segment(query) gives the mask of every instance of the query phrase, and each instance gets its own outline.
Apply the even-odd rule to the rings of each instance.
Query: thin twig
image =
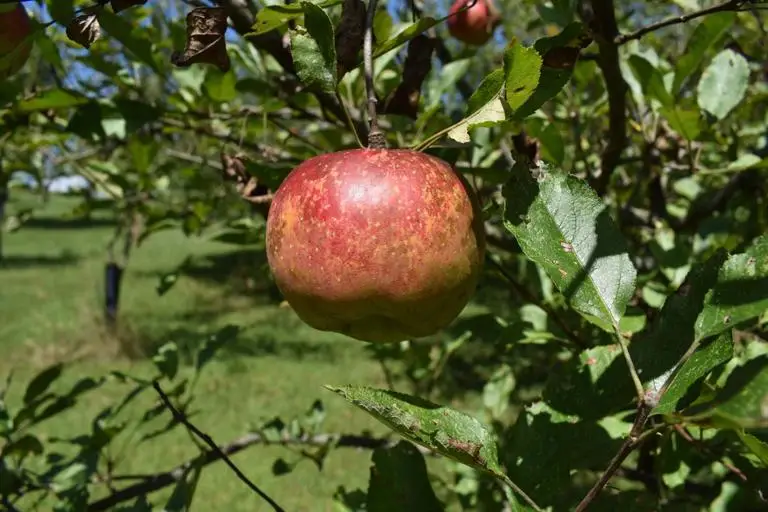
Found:
[[[133,474],[113,475],[112,481],[141,480],[92,503],[87,508],[87,512],[98,512],[110,509],[120,503],[153,493],[174,484],[184,476],[189,468],[197,465],[206,466],[222,459],[222,455],[232,456],[254,445],[273,446],[308,446],[319,447],[331,445],[337,448],[373,449],[394,446],[399,439],[377,438],[357,435],[329,433],[294,437],[284,436],[277,438],[268,437],[256,432],[245,435],[227,444],[220,447],[218,451],[208,451],[168,471],[152,474],[139,475]],[[416,447],[425,455],[439,455],[427,449],[420,446]]]
[[[699,450],[708,456],[716,458],[728,469],[743,481],[748,481],[747,476],[737,467],[731,463],[724,460],[703,443],[693,438],[684,426],[679,424],[674,426],[674,428],[682,438],[694,445]]]
[[[611,177],[619,163],[623,151],[627,143],[626,114],[626,98],[628,87],[622,76],[619,61],[618,46],[614,43],[614,39],[618,34],[618,29],[613,0],[592,0],[583,3],[582,17],[590,26],[595,36],[595,40],[598,45],[599,53],[597,62],[604,77],[609,106],[609,116],[608,139],[601,155],[601,165],[600,174],[590,183],[597,193],[602,196],[607,189]]]
[[[252,482],[244,474],[219,447],[211,437],[197,428],[179,411],[174,407],[169,398],[162,389],[159,383],[155,381],[152,386],[158,394],[165,405],[169,410],[177,421],[182,424],[192,433],[208,445],[230,468],[238,477],[245,484],[256,493],[272,507],[275,512],[286,512],[274,500],[260,489]]]
[[[707,8],[677,16],[671,17],[639,29],[631,33],[619,35],[613,40],[616,45],[622,45],[629,41],[638,39],[649,33],[672,25],[684,23],[702,16],[725,11],[738,11],[749,0],[729,0],[727,1]]]
[[[374,83],[373,42],[373,27],[376,10],[376,6],[377,0],[369,0],[367,8],[365,30],[363,42],[363,51],[365,82],[369,126],[368,143],[368,148],[381,148],[385,147],[385,138],[378,126],[377,105],[377,101]]]
[[[583,512],[594,500],[614,475],[629,454],[643,442],[648,437],[643,434],[643,428],[651,412],[651,406],[641,401],[638,407],[637,413],[628,437],[624,442],[621,447],[599,479],[577,506],[574,512]]]

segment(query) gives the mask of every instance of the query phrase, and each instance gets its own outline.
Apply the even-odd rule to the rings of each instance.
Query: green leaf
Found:
[[[153,357],[152,360],[155,365],[162,375],[171,380],[175,377],[178,371],[179,361],[178,346],[173,342],[168,342],[161,346]]]
[[[406,28],[398,33],[393,37],[375,46],[373,50],[373,59],[377,58],[394,49],[402,45],[448,18],[443,18],[436,20],[431,17],[426,16],[420,18],[417,22],[409,24]]]
[[[535,117],[529,117],[526,121],[526,127],[530,135],[538,140],[540,144],[543,159],[557,165],[561,165],[565,158],[565,143],[559,127],[545,118]]]
[[[507,409],[509,405],[511,393],[514,391],[516,383],[515,377],[511,367],[505,363],[493,372],[490,378],[483,388],[483,405],[490,411],[492,418],[499,418]]]
[[[443,507],[433,491],[428,474],[424,457],[414,445],[406,441],[401,441],[396,445],[389,448],[379,448],[374,451],[372,458],[373,464],[370,471],[370,480],[368,489],[367,512],[413,511],[434,512],[442,511]]]
[[[326,386],[326,388],[340,395],[407,439],[468,466],[499,476],[504,474],[498,460],[496,441],[488,428],[475,418],[462,412],[405,394],[362,386],[352,386],[336,387]]]
[[[160,109],[142,101],[134,100],[122,97],[114,98],[114,104],[118,111],[125,121],[125,129],[127,133],[131,134],[136,132],[147,124],[156,121],[161,117],[162,113]]]
[[[687,140],[691,141],[697,139],[705,125],[700,110],[686,109],[676,105],[671,107],[664,107],[660,109],[660,113],[668,122],[672,129]]]
[[[744,98],[747,89],[750,72],[749,65],[744,57],[729,49],[719,53],[704,71],[697,87],[697,99],[699,107],[711,114],[719,120],[724,119]]]
[[[61,493],[70,489],[83,486],[88,480],[90,473],[90,471],[87,465],[81,462],[75,462],[56,474],[50,486],[53,491],[57,493]]]
[[[535,49],[519,44],[515,44],[504,53],[505,97],[508,107],[515,112],[534,92],[539,82],[542,63],[541,57]]]
[[[560,413],[577,416],[587,420],[597,420],[617,411],[629,407],[634,396],[634,389],[619,347],[619,345],[598,346],[582,351],[578,356],[572,358],[564,364],[553,369],[541,396],[548,406]]]
[[[218,103],[225,103],[234,100],[237,96],[237,77],[233,68],[224,73],[217,68],[209,68],[203,87],[209,98]]]
[[[617,329],[629,299],[634,292],[636,271],[629,258],[625,241],[609,215],[605,206],[591,189],[582,181],[542,164],[541,168],[542,178],[537,182],[521,164],[514,170],[512,179],[504,188],[505,206],[504,225],[515,237],[528,258],[542,267],[574,308],[588,320],[610,332]]]
[[[577,21],[569,24],[556,36],[539,38],[534,44],[535,51],[542,56],[542,63],[539,80],[536,89],[526,102],[517,109],[514,115],[515,119],[523,119],[531,115],[545,103],[556,96],[570,80],[581,49],[591,40],[585,26]],[[553,56],[562,57],[557,59]]]
[[[714,406],[707,413],[717,425],[727,427],[739,429],[760,429],[768,427],[768,356],[763,356],[751,360],[742,366],[736,368],[729,376],[722,390],[713,401]]]
[[[53,20],[65,26],[70,23],[74,16],[74,0],[46,0],[46,5]]]
[[[249,35],[260,35],[269,32],[286,24],[290,21],[300,18],[304,13],[304,9],[301,3],[292,3],[294,4],[276,5],[268,5],[259,10],[255,18],[255,22]]]
[[[696,324],[697,337],[701,338],[718,334],[742,322],[758,317],[768,309],[768,236],[764,235],[756,240],[745,252],[730,256],[720,270],[716,284],[704,301],[704,306]]]
[[[187,512],[191,510],[191,505],[202,470],[203,465],[199,463],[190,466],[186,469],[174,488],[173,492],[162,510],[165,512]]]
[[[103,140],[107,135],[104,129],[101,105],[94,100],[83,105],[79,106],[69,120],[66,128],[68,132],[75,134],[86,140],[93,141]]]
[[[556,511],[569,510],[582,498],[584,493],[580,486],[573,486],[573,475],[580,469],[604,468],[620,446],[622,439],[612,439],[604,427],[592,421],[580,421],[576,417],[562,415],[546,407],[544,403],[538,402],[521,411],[516,423],[510,430],[502,451],[510,477],[526,490],[539,505]]]
[[[30,112],[42,110],[68,108],[88,103],[90,100],[86,97],[76,92],[63,89],[54,89],[45,91],[34,97],[20,101],[15,105],[15,109],[21,112]]]
[[[506,120],[506,113],[501,99],[505,77],[503,69],[497,69],[486,76],[468,101],[467,116],[448,131],[447,136],[460,143],[466,143],[470,141],[469,131],[472,127],[497,123]]]
[[[36,375],[28,384],[24,394],[23,400],[24,404],[29,404],[48,390],[52,383],[56,381],[61,376],[63,369],[63,363],[57,363],[48,367]]]
[[[258,11],[252,30],[248,35],[252,36],[264,34],[285,25],[290,21],[300,18],[305,12],[303,2],[282,5],[278,4],[265,6]],[[317,7],[326,8],[340,4],[343,0],[327,0],[314,3]]]
[[[147,36],[146,32],[140,26],[134,27],[125,18],[112,13],[106,9],[100,9],[97,13],[97,18],[104,31],[119,42],[140,61],[148,66],[157,73],[161,73],[161,70],[155,58],[155,54],[151,40]]]
[[[768,444],[762,441],[756,437],[740,429],[737,433],[739,437],[744,444],[752,453],[756,455],[764,467],[768,468]]]
[[[719,43],[736,20],[736,12],[719,12],[707,16],[697,25],[687,43],[685,52],[681,56],[675,67],[675,74],[672,89],[673,93],[677,94],[686,78],[701,64],[707,51]]]
[[[693,385],[708,374],[714,369],[730,360],[733,356],[733,340],[730,332],[726,332],[697,350],[690,356],[676,373],[659,401],[657,406],[652,410],[652,414],[667,414],[679,410],[692,402],[695,396],[687,396]]]
[[[629,56],[629,63],[642,89],[644,95],[659,101],[663,107],[672,108],[674,105],[674,99],[667,89],[660,71],[648,60],[644,57],[637,54]]]
[[[649,391],[657,394],[657,399],[661,400],[669,385],[675,378],[677,372],[682,369],[680,365],[686,354],[702,339],[696,336],[695,327],[696,320],[702,308],[705,297],[716,281],[719,268],[725,260],[725,251],[719,251],[703,263],[694,265],[674,294],[667,298],[657,319],[648,332],[640,335],[638,339],[631,344],[630,351],[636,366]],[[670,398],[675,404],[686,390],[682,387],[677,390],[678,395]],[[689,366],[689,371],[695,370],[695,366]],[[681,384],[685,384],[685,376]]]
[[[328,16],[323,9],[309,2],[302,2],[305,14],[305,29],[299,28],[291,31],[291,50],[298,76],[304,84],[310,87],[316,87],[321,91],[330,94],[334,94],[337,86],[337,73],[335,43],[333,26]]]

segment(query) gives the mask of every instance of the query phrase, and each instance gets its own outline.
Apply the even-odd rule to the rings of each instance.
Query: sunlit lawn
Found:
[[[233,254],[235,248],[167,232],[149,239],[133,256],[123,283],[121,306],[122,344],[130,350],[156,347],[171,339],[183,347],[195,346],[203,334],[229,322],[243,326],[243,333],[205,370],[196,390],[194,422],[221,443],[231,441],[265,420],[279,415],[286,421],[305,412],[316,398],[322,399],[327,411],[324,431],[358,433],[366,429],[383,434],[384,428],[322,388],[322,384],[354,383],[385,386],[382,370],[361,343],[308,329],[290,312],[260,290],[244,295],[230,287],[234,275],[183,276],[165,297],[155,293],[160,275],[173,269],[190,254],[196,256],[196,265],[203,267],[205,255]],[[86,375],[98,376],[114,369],[146,376],[153,369],[145,357],[126,358],[115,337],[106,334],[101,317],[105,248],[114,228],[104,220],[84,226],[58,221],[59,215],[75,206],[76,200],[55,197],[44,212],[38,212],[33,222],[4,239],[5,264],[0,266],[0,379],[14,371],[14,382],[7,401],[17,405],[25,382],[40,369],[59,360],[73,361],[56,385],[62,391]],[[306,458],[290,475],[274,476],[271,467],[278,456],[290,462],[299,457],[286,448],[254,446],[234,458],[246,473],[287,510],[332,510],[332,495],[340,484],[350,490],[367,484],[370,452],[346,449],[332,452],[322,471]],[[142,444],[129,443],[116,474],[140,474],[169,470],[197,453],[187,433],[179,429]],[[217,462],[202,473],[194,508],[200,510],[269,510],[221,464]],[[62,438],[88,432],[93,416],[130,388],[113,383],[86,396],[74,409],[41,425],[37,432]],[[148,392],[136,406],[138,411],[157,399]],[[150,496],[159,505],[171,490]],[[154,423],[155,428],[169,420],[167,415]],[[236,261],[244,255],[226,259]]]

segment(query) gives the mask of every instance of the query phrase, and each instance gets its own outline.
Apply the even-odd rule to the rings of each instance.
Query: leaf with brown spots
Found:
[[[188,67],[195,63],[203,63],[216,65],[223,72],[230,70],[231,64],[226,48],[225,35],[227,27],[227,16],[225,10],[221,8],[212,8],[200,7],[192,10],[187,16],[187,39],[186,46],[183,52],[174,52],[171,57],[171,62],[178,67]]]

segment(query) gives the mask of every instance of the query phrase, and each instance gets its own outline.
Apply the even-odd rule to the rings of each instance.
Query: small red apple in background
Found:
[[[31,53],[32,43],[24,43],[32,28],[27,12],[21,3],[14,4],[0,4],[0,58],[4,57],[20,47],[8,64],[0,65],[0,80],[6,79],[19,71],[27,61]]]
[[[457,39],[467,44],[479,46],[484,44],[491,38],[496,27],[500,24],[501,20],[499,13],[492,0],[455,0],[449,11],[450,16],[447,21],[449,33]],[[463,11],[458,12],[465,7],[475,1],[473,6]]]
[[[277,190],[269,211],[266,237],[267,257],[277,285],[293,309],[304,322],[319,330],[338,332],[368,342],[394,342],[431,335],[452,322],[462,310],[473,293],[482,268],[485,246],[483,223],[477,199],[465,180],[446,162],[421,152],[398,149],[353,149],[317,156],[302,163],[291,172]]]

